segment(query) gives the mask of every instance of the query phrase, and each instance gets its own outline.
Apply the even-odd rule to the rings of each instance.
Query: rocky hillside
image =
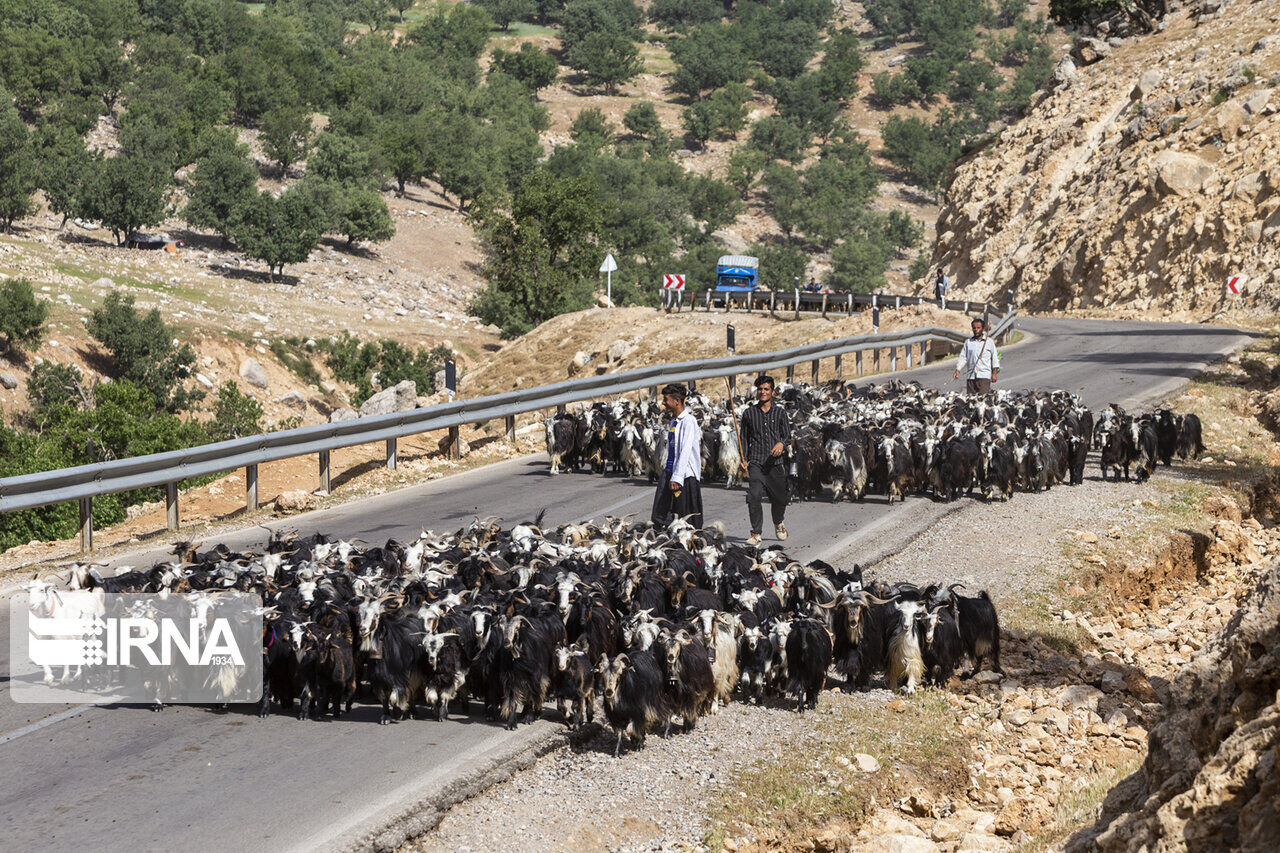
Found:
[[[1170,13],[1151,35],[1129,40],[1077,37],[1071,56],[1058,63],[1054,91],[1040,94],[1029,115],[956,164],[936,228],[939,236],[934,259],[944,265],[967,298],[984,298],[1013,288],[1021,305],[1040,310],[1115,308],[1207,315],[1224,304],[1227,278],[1238,273],[1246,277],[1243,305],[1265,311],[1280,307],[1280,47],[1280,4],[1274,0],[1204,0]]]
[[[1143,767],[1110,792],[1097,825],[1071,839],[1067,851],[1182,850],[1274,850],[1280,831],[1280,779],[1276,763],[1280,750],[1280,705],[1277,700],[1280,683],[1280,564],[1273,564],[1212,644],[1185,667],[1173,683],[1163,717],[1151,731],[1149,753]]]

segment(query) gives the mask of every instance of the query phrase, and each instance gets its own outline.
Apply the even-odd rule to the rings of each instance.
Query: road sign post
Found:
[[[664,297],[668,310],[674,305],[678,305],[682,300],[683,293],[685,286],[685,276],[681,274],[664,274],[662,286],[664,293]]]
[[[611,273],[617,270],[617,266],[616,261],[611,253],[608,253],[600,268],[600,272],[604,272],[607,277],[607,286],[606,301],[608,306],[612,308],[611,289]]]

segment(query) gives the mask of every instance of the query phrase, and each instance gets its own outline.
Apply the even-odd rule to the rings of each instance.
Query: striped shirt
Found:
[[[791,431],[786,410],[775,400],[767,413],[757,403],[747,407],[742,416],[742,440],[746,449],[744,457],[748,463],[764,464],[770,459],[772,449],[779,441],[785,445],[791,440]]]

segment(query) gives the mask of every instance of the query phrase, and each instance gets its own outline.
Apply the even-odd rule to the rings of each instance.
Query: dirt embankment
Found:
[[[805,313],[799,321],[783,314],[687,310],[673,314],[638,307],[617,309],[592,309],[559,316],[494,352],[486,363],[464,377],[463,388],[470,395],[492,394],[517,388],[562,381],[573,376],[609,373],[655,364],[726,356],[726,325],[735,326],[738,354],[766,352],[818,341],[872,333],[870,311],[844,316],[832,313],[828,319]],[[967,332],[968,318],[961,313],[922,306],[881,311],[881,332],[934,326]]]

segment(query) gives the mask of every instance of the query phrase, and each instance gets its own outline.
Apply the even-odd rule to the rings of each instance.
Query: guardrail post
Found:
[[[696,389],[697,385],[696,380],[691,379],[688,383],[688,389],[691,394],[696,393]]]
[[[827,314],[828,302],[828,294],[824,292],[822,298],[822,306],[821,310],[823,318],[826,318]]]
[[[843,378],[842,359],[842,354],[837,354],[834,358],[834,367],[835,377],[839,379]]]
[[[795,319],[800,320],[800,292],[797,288],[794,292],[794,301],[795,299],[794,309]]]
[[[880,369],[881,356],[880,355],[881,350],[878,347],[873,350],[873,372],[878,373]]]
[[[566,409],[565,404],[562,403],[557,405],[557,410],[556,408],[557,415],[561,415],[565,413]]]
[[[777,291],[772,289],[770,292],[770,311],[772,314],[775,310]]]
[[[706,310],[709,312],[711,309],[712,294],[712,290],[708,289],[706,292],[705,303]]]
[[[393,471],[397,469],[397,438],[387,438],[385,444],[385,462],[387,469]]]
[[[93,531],[92,498],[82,498],[78,500],[80,529],[79,535],[81,552],[88,553],[93,550]]]
[[[990,328],[990,304],[985,304],[983,310],[983,324],[984,330]]]
[[[789,364],[786,368],[786,381],[789,383],[794,383],[794,370],[795,372],[794,364]]]
[[[245,466],[246,499],[246,511],[255,511],[259,509],[258,472],[258,468],[257,464],[253,464]]]
[[[925,341],[921,343],[920,352],[920,364],[923,368],[928,362],[928,352],[931,342],[929,341]]]
[[[890,372],[897,372],[897,347],[895,346],[890,349]]]
[[[1013,290],[1009,289],[1007,292],[1007,309],[1006,313],[1011,312],[1013,309],[1014,300],[1013,297]]]
[[[811,384],[815,386],[817,385],[819,381],[820,359],[814,359],[811,364]]]
[[[449,452],[449,457],[455,459],[461,458],[460,433],[460,429],[457,425],[449,428],[448,436]]]
[[[179,528],[178,490],[178,486],[177,482],[170,482],[166,484],[166,499],[167,529],[172,532],[176,532]]]
[[[508,415],[505,419],[505,423],[507,439],[510,442],[514,443],[516,439],[516,417],[513,415]]]
[[[329,450],[323,450],[318,452],[319,462],[319,491],[324,494],[329,494],[331,490],[331,456]]]
[[[909,344],[905,347],[906,365],[907,369],[911,369],[913,362],[913,344]]]
[[[863,373],[863,352],[859,349],[855,354],[855,366],[856,374],[860,377]]]
[[[970,301],[965,300],[963,306],[963,312],[967,314],[970,312]]]
[[[895,308],[900,309],[901,307],[901,296],[895,296]]]
[[[850,315],[854,312],[854,301],[852,292],[847,294],[847,300],[846,313]]]

